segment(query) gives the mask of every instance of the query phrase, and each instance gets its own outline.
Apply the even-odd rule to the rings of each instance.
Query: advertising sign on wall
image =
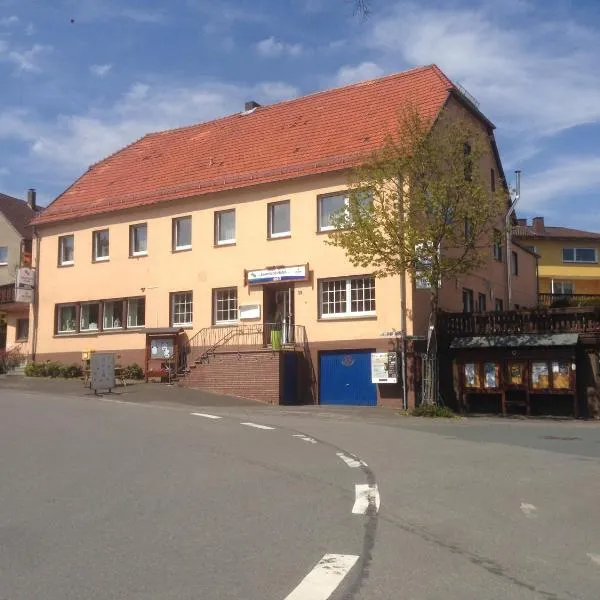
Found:
[[[261,269],[259,270],[250,270],[246,272],[246,278],[248,285],[254,285],[274,283],[290,281],[304,281],[308,279],[308,264],[303,265],[287,266]]]
[[[397,354],[394,352],[385,352],[381,353],[371,353],[371,373],[372,383],[398,383],[398,369]]]

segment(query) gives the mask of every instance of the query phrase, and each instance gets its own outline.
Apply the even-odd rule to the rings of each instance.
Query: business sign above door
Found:
[[[248,285],[255,285],[276,283],[283,282],[304,281],[308,280],[309,270],[308,264],[293,266],[284,266],[270,267],[258,270],[251,270],[245,271],[245,280]]]

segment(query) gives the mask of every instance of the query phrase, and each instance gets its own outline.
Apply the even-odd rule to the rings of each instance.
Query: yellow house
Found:
[[[600,233],[584,231],[564,227],[546,226],[543,217],[535,217],[529,226],[525,219],[518,219],[518,225],[514,231],[514,236],[522,245],[532,248],[539,256],[539,299],[541,304],[550,306],[556,303],[573,305],[593,303],[600,301],[600,266],[599,261]]]
[[[471,115],[490,137],[490,150],[483,168],[490,186],[504,181],[491,124],[436,66],[430,66],[269,106],[249,101],[241,112],[215,121],[148,135],[94,165],[35,220],[37,264],[39,268],[37,335],[33,351],[36,360],[79,361],[84,350],[117,352],[120,364],[136,362],[152,372],[164,352],[170,357],[169,335],[185,338],[177,356],[187,384],[274,403],[305,400],[307,395],[320,403],[371,404],[413,403],[419,384],[413,357],[407,356],[408,386],[393,383],[394,359],[371,354],[396,351],[399,337],[424,339],[427,334],[429,291],[418,289],[410,276],[375,279],[368,270],[352,266],[341,250],[325,244],[333,214],[346,204],[348,173],[396,130],[399,107],[406,102],[415,103],[424,116],[434,119],[443,108]],[[440,307],[447,310],[499,310],[508,307],[506,260],[489,249],[489,263],[481,273],[442,283]],[[535,303],[535,257],[515,244],[520,272],[514,274],[514,302],[530,306]],[[389,369],[390,383],[377,383],[376,368]]]

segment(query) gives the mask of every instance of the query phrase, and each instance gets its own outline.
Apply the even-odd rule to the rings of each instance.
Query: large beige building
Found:
[[[399,402],[403,395],[399,385],[371,383],[370,353],[394,349],[394,335],[405,324],[407,337],[426,335],[429,295],[406,276],[404,306],[399,277],[374,280],[368,269],[353,268],[341,250],[325,244],[332,214],[345,205],[349,170],[382,144],[386,136],[395,131],[399,106],[406,102],[415,103],[424,116],[433,118],[445,107],[472,115],[490,135],[489,166],[490,186],[504,177],[493,137],[493,126],[434,65],[269,106],[248,103],[242,112],[214,121],[149,135],[94,165],[36,219],[39,284],[38,333],[34,350],[36,360],[79,361],[83,350],[116,351],[120,362],[145,364],[149,356],[148,329],[182,328],[191,342],[192,381],[211,389],[277,401],[283,399],[285,384],[278,380],[273,389],[259,383],[273,368],[273,348],[280,348],[275,370],[285,372],[284,350],[301,352],[308,367],[295,370],[295,377],[311,379],[314,400],[324,403],[356,403]],[[447,310],[490,310],[508,308],[506,261],[490,248],[490,263],[482,273],[442,283],[440,307]],[[515,245],[519,267],[513,278],[515,304],[535,305],[535,257]],[[240,340],[257,347],[257,335],[267,350],[240,353]],[[196,349],[209,364],[196,365]]]

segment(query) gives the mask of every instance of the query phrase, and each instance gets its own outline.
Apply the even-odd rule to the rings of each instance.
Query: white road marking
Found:
[[[222,419],[222,417],[220,416],[213,415],[209,414],[199,413],[194,412],[196,413],[191,413],[192,416],[196,416],[215,420]]]
[[[587,555],[592,561],[593,562],[599,566],[600,566],[600,554],[598,554],[588,553]]]
[[[293,434],[293,437],[299,438],[308,443],[315,444],[318,442],[315,439],[308,436],[306,436],[302,434]]]
[[[368,466],[365,462],[349,456],[342,452],[339,452],[335,454],[344,461],[346,465],[352,468],[356,468],[362,466]]]
[[[380,506],[380,497],[377,484],[357,484],[355,487],[355,493],[356,499],[352,511],[353,514],[366,514],[368,510],[374,508],[377,513]]]
[[[268,430],[272,430],[276,428],[259,424],[258,424],[250,422],[244,422],[240,424],[242,425],[259,429]]]
[[[284,600],[328,600],[342,581],[359,559],[357,555],[326,554],[308,574],[302,581]]]
[[[535,518],[537,515],[537,509],[534,505],[526,503],[521,503],[520,508],[524,515],[530,518]]]

